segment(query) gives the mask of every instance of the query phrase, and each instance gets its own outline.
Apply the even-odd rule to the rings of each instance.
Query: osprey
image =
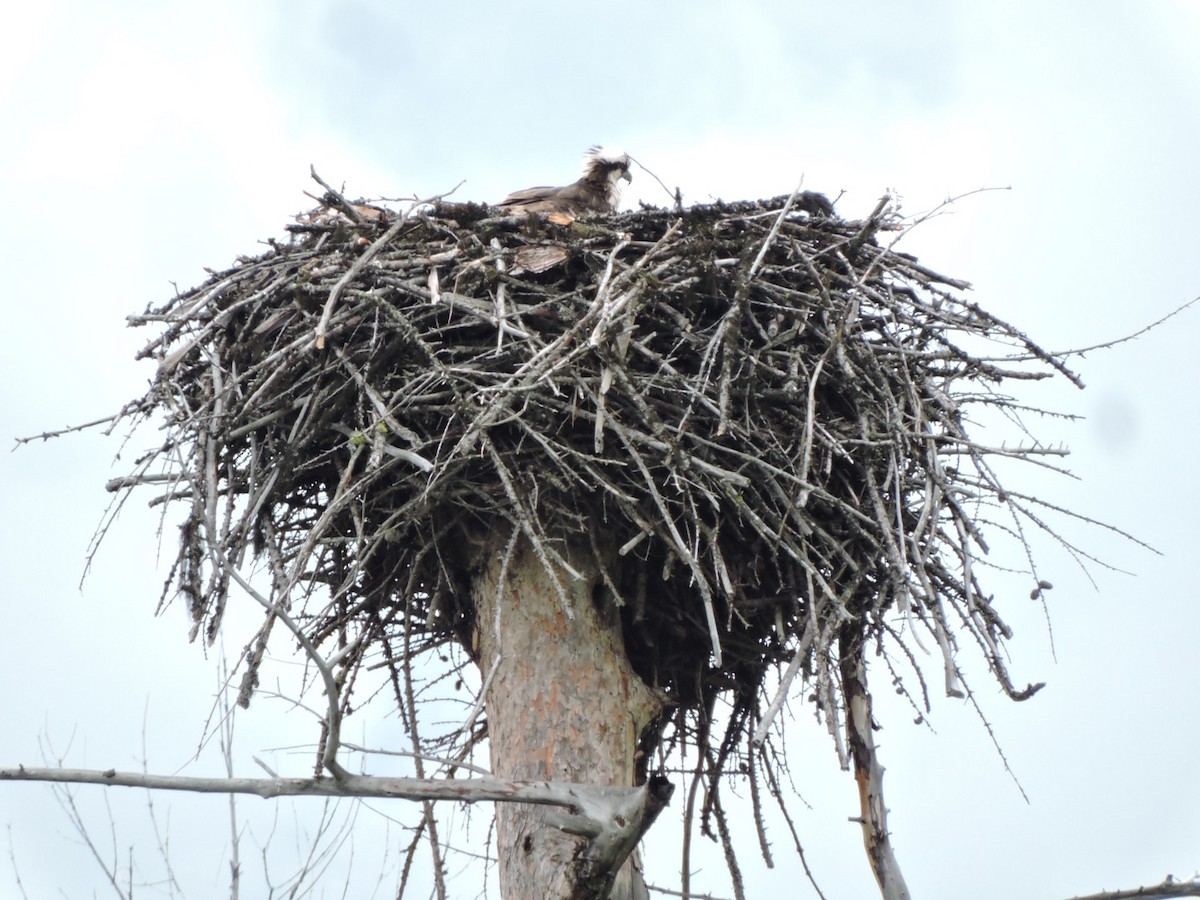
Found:
[[[585,157],[583,175],[573,184],[560,187],[534,187],[512,193],[497,205],[508,213],[517,214],[528,212],[549,214],[552,221],[568,222],[588,213],[608,214],[617,211],[621,180],[631,181],[629,156],[623,152],[607,148],[593,147]]]

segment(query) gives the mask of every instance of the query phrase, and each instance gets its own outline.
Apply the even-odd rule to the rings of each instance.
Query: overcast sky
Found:
[[[459,186],[456,198],[494,201],[516,187],[572,181],[588,145],[621,145],[691,202],[773,196],[804,185],[837,196],[843,216],[863,216],[888,189],[914,214],[983,187],[913,233],[904,247],[934,269],[973,282],[973,299],[1054,351],[1088,346],[1132,333],[1200,294],[1200,6],[1193,2],[826,2],[490,3],[316,2],[40,2],[6,10],[0,88],[5,351],[0,360],[0,422],[6,440],[104,416],[143,390],[152,368],[132,357],[151,335],[125,329],[124,318],[260,248],[306,201],[309,165],[356,196],[430,196]],[[1021,474],[1033,494],[1130,531],[1162,555],[1081,527],[1069,535],[1123,572],[1092,566],[1091,580],[1049,543],[1041,544],[1055,656],[1043,611],[1020,582],[997,581],[997,605],[1017,630],[1010,667],[1017,682],[1048,681],[1036,699],[1014,706],[978,676],[979,696],[1027,804],[970,708],[936,696],[931,730],[880,691],[881,746],[896,852],[917,900],[1051,898],[1194,875],[1200,866],[1200,775],[1197,770],[1200,608],[1196,583],[1199,307],[1131,342],[1073,360],[1088,389],[1038,384],[1025,397],[1084,419],[1031,421],[1046,440],[1069,444],[1072,479]],[[123,443],[88,433],[0,455],[4,515],[0,519],[0,765],[35,764],[47,736],[71,766],[132,768],[162,772],[217,773],[211,746],[190,766],[211,711],[219,650],[188,644],[182,606],[153,615],[163,580],[155,515],[136,497],[114,526],[81,591],[85,552],[109,498],[102,489],[154,436]],[[855,787],[799,703],[792,768],[806,802],[796,821],[810,864],[828,900],[869,897],[874,888],[861,848]],[[112,895],[44,785],[0,785],[1,896],[57,897]],[[154,797],[184,894],[210,897],[227,883],[228,809],[222,798]],[[296,775],[309,770],[312,738],[312,719],[265,700],[238,718],[236,769],[253,776],[255,754]],[[79,790],[97,837],[154,879],[159,855],[142,793],[113,793],[114,841],[99,789]],[[377,873],[406,838],[388,817],[409,816],[400,806],[343,804],[338,815],[356,817],[354,871]],[[241,851],[262,897],[258,848],[278,811],[279,843],[303,846],[320,804],[238,803],[252,827]],[[743,858],[754,896],[810,896],[785,832],[775,829],[776,869],[765,870],[747,838]],[[671,886],[677,830],[674,808],[657,823],[647,848],[652,882]],[[382,708],[357,737],[375,747],[399,741],[400,727]],[[669,201],[651,178],[637,170],[625,203]],[[701,860],[713,892],[728,894],[716,848]],[[488,833],[483,815],[459,839],[479,851]],[[340,896],[345,853],[335,862],[327,896]],[[474,896],[469,870],[455,882],[456,896]],[[358,893],[391,896],[394,876]],[[227,638],[234,653],[247,636],[233,629]],[[161,556],[175,553],[168,526]]]

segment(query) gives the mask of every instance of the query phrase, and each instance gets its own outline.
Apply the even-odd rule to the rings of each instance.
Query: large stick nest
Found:
[[[399,666],[391,640],[403,630],[410,657],[453,640],[472,648],[471,572],[489,535],[532,541],[553,585],[570,575],[557,561],[566,536],[590,538],[608,599],[618,604],[631,663],[678,710],[662,736],[704,733],[718,695],[732,703],[725,751],[761,719],[767,676],[783,662],[803,675],[819,705],[836,717],[838,632],[848,622],[868,637],[903,641],[924,631],[939,649],[948,691],[959,690],[955,654],[961,635],[970,635],[1004,688],[1017,698],[1000,658],[1007,629],[977,578],[986,522],[1020,536],[1023,521],[1039,522],[1030,500],[1000,487],[989,459],[1036,452],[977,445],[964,426],[971,407],[1009,405],[996,384],[1069,372],[1019,332],[960,296],[968,285],[939,275],[885,244],[902,223],[884,204],[862,223],[826,217],[815,198],[796,195],[757,202],[645,210],[567,226],[509,216],[475,205],[418,205],[403,215],[362,207],[295,225],[292,244],[277,244],[132,321],[161,329],[143,352],[161,362],[148,394],[130,410],[165,423],[165,438],[117,488],[153,482],[187,510],[174,578],[200,628],[216,632],[239,567],[257,562],[262,593],[289,609],[317,648],[343,647],[336,664],[351,674],[374,653]],[[269,627],[248,659],[247,698]]]

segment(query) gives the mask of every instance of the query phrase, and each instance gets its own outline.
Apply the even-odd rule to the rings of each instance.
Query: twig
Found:
[[[353,204],[347,201],[340,192],[331,187],[317,173],[314,166],[310,165],[310,177],[324,188],[331,204],[357,225],[363,225],[363,219]]]
[[[381,250],[389,244],[397,234],[407,226],[411,214],[420,207],[445,198],[457,190],[457,186],[449,191],[423,200],[415,201],[397,219],[384,234],[375,240],[355,261],[334,285],[322,310],[321,316],[314,331],[313,342],[314,347],[319,350],[324,349],[326,333],[334,308],[343,292]],[[314,170],[313,177],[317,178]]]
[[[1177,881],[1169,875],[1161,884],[1151,886],[1100,892],[1093,894],[1071,898],[1071,900],[1168,900],[1168,898],[1193,897],[1200,897],[1200,878],[1194,878],[1188,881]]]

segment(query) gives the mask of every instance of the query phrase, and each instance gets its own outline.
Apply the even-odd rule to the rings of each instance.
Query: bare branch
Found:
[[[1162,883],[1152,886],[1101,892],[1084,896],[1074,897],[1070,900],[1169,900],[1169,898],[1200,897],[1200,878],[1194,878],[1188,881],[1179,882],[1169,875]]]
[[[339,778],[220,778],[61,768],[19,768],[0,769],[0,781],[44,781],[58,785],[74,783],[208,793],[250,794],[269,799],[285,796],[360,797],[401,799],[421,802],[442,801],[473,803],[488,801],[522,803],[564,808],[562,813],[553,815],[549,820],[564,831],[590,839],[589,859],[598,872],[613,872],[619,867],[670,799],[674,787],[666,779],[657,776],[638,789],[551,782],[509,782],[485,778],[459,779],[429,779],[350,775]],[[115,871],[105,867],[116,890]],[[89,841],[94,856],[100,861],[99,853]]]

